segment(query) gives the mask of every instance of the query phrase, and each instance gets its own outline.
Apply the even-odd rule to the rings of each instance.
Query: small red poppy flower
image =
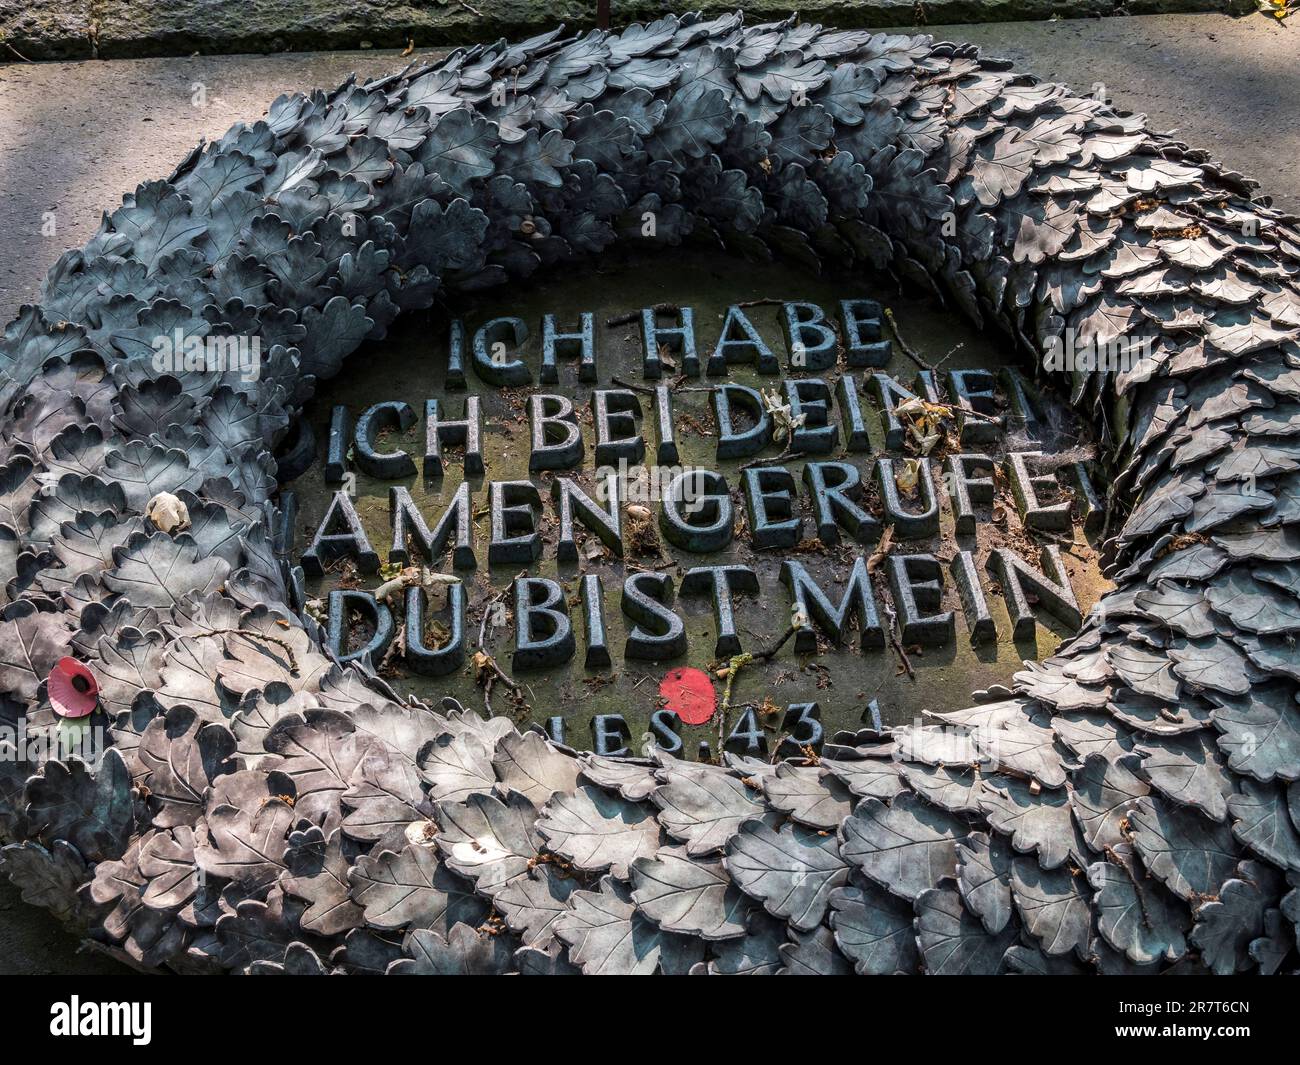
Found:
[[[52,708],[61,716],[71,718],[82,718],[93,712],[97,705],[99,686],[94,674],[86,665],[71,657],[63,657],[49,673],[47,691]]]
[[[660,683],[659,694],[664,699],[664,708],[674,712],[686,724],[699,725],[708,721],[714,714],[716,694],[710,677],[701,670],[689,667],[670,669]]]

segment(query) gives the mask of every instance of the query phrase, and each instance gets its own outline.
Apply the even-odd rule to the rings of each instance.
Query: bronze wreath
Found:
[[[45,677],[66,654],[92,666],[115,743],[95,768],[5,741],[0,773],[3,868],[25,893],[133,964],[184,971],[387,972],[1127,972],[1169,967],[1269,973],[1293,964],[1300,907],[1300,659],[1293,642],[1300,625],[1300,235],[1238,176],[1103,104],[930,39],[686,15],[623,31],[477,47],[375,82],[277,99],[265,118],[194,150],[168,179],[143,185],[50,272],[40,307],[23,307],[0,342],[0,545],[6,561],[0,653],[3,722],[38,730],[52,721]],[[398,702],[379,680],[327,660],[279,547],[275,451],[320,379],[404,311],[640,238],[636,220],[649,209],[659,216],[657,243],[709,231],[738,251],[846,260],[929,288],[1036,359],[1053,337],[1154,336],[1154,357],[1127,374],[1075,373],[1071,399],[1103,423],[1113,452],[1114,590],[1059,652],[945,724],[975,726],[972,751],[995,731],[1002,770],[982,777],[939,762],[931,727],[860,736],[816,766],[618,762],[564,750],[503,720]],[[266,352],[260,379],[156,371],[151,337],[255,334]],[[186,502],[190,528],[149,521],[145,507],[162,490]]]

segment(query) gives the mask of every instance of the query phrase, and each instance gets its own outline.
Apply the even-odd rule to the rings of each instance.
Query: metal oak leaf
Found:
[[[1003,836],[973,832],[957,843],[957,886],[964,902],[981,920],[988,932],[995,935],[1004,929],[1012,917],[1012,903],[1010,879],[1013,857]]]
[[[23,902],[48,909],[58,920],[69,921],[76,916],[80,907],[78,890],[87,878],[86,864],[75,847],[63,840],[55,840],[49,849],[33,841],[8,844],[0,849],[0,869],[20,891]]]
[[[104,931],[115,941],[121,941],[129,935],[132,918],[142,904],[141,892],[147,883],[138,863],[142,850],[142,838],[136,838],[121,859],[96,863],[93,877],[85,889],[92,902],[99,906],[112,908],[103,920]]]
[[[978,813],[980,809],[980,800],[984,790],[981,778],[973,765],[931,766],[915,762],[903,762],[899,768],[904,779],[909,786],[931,804],[950,813]]]
[[[1087,712],[1076,712],[1052,717],[1052,728],[1058,739],[1077,757],[1085,758],[1090,754],[1097,753],[1113,761],[1132,751],[1133,743],[1128,731],[1117,725],[1109,716]]]
[[[27,819],[33,830],[52,841],[65,840],[73,845],[88,862],[117,858],[126,850],[134,821],[134,806],[131,780],[121,753],[110,747],[93,772],[79,759],[46,762],[41,773],[27,782]]]
[[[705,967],[709,975],[775,975],[783,966],[780,949],[788,940],[786,922],[772,917],[759,907],[749,913],[744,937],[722,941],[711,945],[710,951],[713,956]]]
[[[1223,734],[1218,737],[1218,746],[1227,756],[1229,769],[1247,774],[1266,784],[1276,778],[1289,782],[1300,779],[1300,709],[1289,686],[1253,686],[1248,696],[1237,698],[1219,696],[1214,699],[1218,706],[1214,714],[1214,725]]]
[[[551,862],[540,862],[527,875],[513,879],[493,896],[493,905],[504,917],[509,928],[520,936],[525,945],[546,949],[554,940],[554,922],[569,910],[569,901],[574,891],[581,886],[580,881]]]
[[[143,904],[152,908],[167,911],[180,909],[194,897],[197,887],[197,869],[194,858],[194,831],[188,826],[183,825],[168,831],[153,831],[144,838],[139,857],[139,872],[147,881],[141,897]]]
[[[912,907],[885,892],[873,887],[848,886],[835,889],[829,897],[831,912],[829,921],[838,949],[853,962],[858,975],[886,975],[915,973],[919,970],[920,960],[913,924],[914,914]]]
[[[1263,583],[1241,569],[1230,570],[1226,579],[1217,580],[1207,591],[1207,597],[1214,610],[1226,617],[1241,630],[1258,634],[1282,634],[1300,631],[1300,611],[1297,607],[1297,600],[1271,585]]]
[[[27,703],[35,701],[39,688],[62,653],[62,620],[59,614],[40,611],[32,602],[19,602],[6,609],[4,620],[0,621],[0,689]]]
[[[1015,940],[1018,931],[1012,925],[998,935],[990,935],[978,919],[966,910],[956,889],[951,886],[925,889],[916,898],[916,936],[926,973],[933,975],[991,975],[1001,971],[1005,953]]]
[[[635,762],[589,754],[581,759],[581,774],[586,780],[616,792],[629,801],[638,802],[648,798],[660,783],[651,767]]]
[[[601,878],[597,891],[578,891],[571,896],[569,912],[560,916],[554,926],[556,936],[568,946],[571,960],[587,975],[652,975],[659,971],[669,975],[686,973],[704,954],[703,941],[663,931],[638,911],[627,886],[610,876]]]
[[[378,855],[361,855],[348,873],[352,897],[364,910],[366,924],[379,929],[396,929],[405,927],[447,929],[459,922],[477,926],[487,914],[487,903],[473,893],[466,881],[454,874],[440,862],[435,847],[411,843],[398,852],[383,849]]]
[[[162,706],[185,705],[202,715],[205,720],[216,722],[224,720],[227,712],[227,698],[217,682],[217,672],[224,660],[221,641],[218,636],[173,642],[168,648],[155,695]]]
[[[1217,895],[1220,887],[1236,866],[1240,852],[1228,825],[1210,822],[1195,810],[1157,801],[1150,797],[1141,798],[1129,817],[1133,843],[1147,868],[1175,894],[1193,903],[1200,899]]]
[[[817,101],[839,122],[849,126],[859,125],[863,120],[862,112],[874,99],[879,82],[871,71],[855,65],[845,63],[835,68],[823,90],[816,94]]]
[[[247,899],[238,902],[231,912],[226,912],[216,920],[215,931],[221,965],[231,969],[243,970],[257,962],[283,963],[288,945],[292,937],[292,911],[286,915],[286,902],[282,893],[274,892],[269,902]]]
[[[1187,950],[1185,934],[1191,924],[1191,919],[1182,903],[1169,894],[1154,881],[1143,878],[1126,863],[1099,862],[1087,867],[1088,880],[1097,893],[1095,901],[1098,929],[1103,939],[1114,949],[1123,953],[1135,964],[1146,964],[1163,958],[1169,962],[1177,961]]]
[[[350,716],[355,729],[358,733],[370,736],[414,764],[421,748],[444,732],[446,725],[444,718],[425,707],[385,702],[377,694],[362,688],[355,693],[361,704],[349,701]],[[328,691],[322,691],[322,702],[328,702]]]
[[[858,760],[827,760],[823,766],[829,773],[842,781],[855,796],[876,798],[887,803],[907,788],[900,775],[899,764],[888,758],[875,758],[869,757]]]
[[[1075,776],[1073,789],[1069,791],[1070,803],[1088,846],[1098,852],[1124,841],[1122,824],[1141,798],[1151,791],[1128,767],[1134,765],[1131,755],[1124,761],[1109,763],[1101,755],[1092,754],[1085,759],[1082,772]]]
[[[820,830],[833,831],[852,810],[852,797],[847,788],[832,774],[822,772],[818,767],[800,767],[781,762],[774,773],[763,779],[763,794],[771,806],[786,813],[796,821],[808,827]]]
[[[849,868],[842,857],[835,836],[818,833],[798,825],[788,824],[777,830],[763,820],[749,820],[728,842],[724,864],[734,883],[747,895],[761,902],[771,915],[788,919],[792,927],[799,930],[810,930],[820,923],[826,912],[830,892],[848,881]]]
[[[844,858],[855,865],[869,878],[903,899],[913,900],[923,891],[956,873],[956,841],[968,833],[968,825],[953,816],[928,805],[916,796],[909,793],[900,796],[888,807],[874,799],[864,799],[841,827]]]
[[[417,929],[409,932],[403,944],[403,951],[410,956],[393,962],[387,968],[388,975],[501,975],[509,970],[514,948],[508,937],[481,932],[465,924],[455,924],[446,936],[430,929]]]
[[[514,732],[508,733],[499,741],[491,764],[502,786],[521,793],[536,804],[545,804],[555,793],[572,791],[576,786],[580,765],[574,758],[566,756],[553,748],[537,733],[530,731],[522,734]]]
[[[537,822],[537,829],[547,841],[549,849],[587,873],[608,871],[619,880],[627,880],[629,867],[638,857],[655,855],[660,846],[662,832],[650,808],[631,803],[590,784],[571,792],[554,796],[542,810]]]
[[[123,206],[108,219],[114,230],[130,240],[133,255],[151,271],[156,269],[161,259],[172,252],[189,247],[205,231],[205,218],[193,215],[190,203],[164,182],[156,181],[144,185],[133,195],[127,197]]]
[[[1091,935],[1090,892],[1082,875],[1069,867],[1045,870],[1031,858],[1019,855],[1011,864],[1011,893],[1018,913],[1028,934],[1037,940],[1042,950],[1051,957],[1072,951],[1085,958]]]
[[[541,850],[537,807],[523,795],[513,791],[503,800],[491,794],[472,794],[462,803],[442,802],[437,805],[436,816],[440,829],[437,839],[439,849],[450,868],[474,882],[478,891],[490,897],[515,878],[525,875]]]
[[[1225,762],[1210,734],[1202,729],[1187,735],[1148,739],[1136,746],[1136,752],[1141,759],[1140,771],[1154,789],[1173,802],[1193,807],[1215,821],[1224,821],[1227,813],[1227,796],[1233,793],[1233,784],[1227,772]]]
[[[151,445],[137,439],[120,447],[109,450],[105,457],[104,472],[110,480],[120,486],[131,509],[143,513],[150,498],[164,491],[177,494],[184,489],[196,489],[199,485],[199,477],[189,466],[186,454],[177,448]]]
[[[192,824],[204,813],[209,787],[217,777],[236,768],[231,759],[236,747],[234,736],[224,725],[204,722],[192,709],[179,704],[151,722],[142,735],[137,755],[147,774],[145,779],[155,810],[153,825],[163,829]]]
[[[416,758],[421,778],[430,785],[430,796],[434,801],[445,802],[464,801],[476,794],[489,794],[493,792],[496,782],[492,759],[493,747],[477,736],[466,734],[458,735],[448,732],[427,743]]]
[[[338,816],[342,794],[348,788],[359,765],[374,743],[369,736],[357,733],[347,715],[331,710],[309,710],[303,715],[291,715],[278,720],[267,734],[263,743],[268,753],[282,756],[284,760],[276,766],[277,772],[284,774],[292,782],[295,813],[322,824]]]
[[[563,943],[553,939],[550,946],[544,949],[536,947],[522,947],[514,954],[514,962],[519,975],[524,976],[579,976],[582,972],[569,961],[566,948]]]
[[[435,174],[450,187],[463,195],[475,180],[487,177],[493,172],[493,162],[497,149],[489,123],[467,107],[459,107],[440,118],[421,148],[417,161],[423,165],[429,174]]]
[[[706,940],[724,940],[744,935],[746,917],[751,903],[734,887],[721,861],[703,861],[692,858],[685,847],[663,847],[654,858],[639,857],[631,866],[632,896],[639,910],[667,931],[697,935]]]
[[[140,530],[140,522],[129,520],[119,523],[115,515],[81,512],[75,522],[63,522],[59,528],[60,538],[55,542],[53,554],[61,567],[42,571],[37,577],[37,582],[48,594],[59,595],[85,573],[96,581],[101,573],[114,564],[114,551],[128,541],[132,535]]]
[[[724,93],[706,83],[695,83],[676,92],[668,101],[666,111],[648,145],[655,157],[676,159],[680,156],[698,159],[708,154],[725,136],[727,128],[731,125],[733,113]]]
[[[1005,766],[1009,772],[1031,776],[1045,788],[1058,788],[1066,783],[1066,775],[1060,757],[1054,746],[1054,735],[1050,729],[1038,727],[1027,722],[1014,722],[995,730],[979,730],[975,732],[976,746],[980,753],[1000,767]]]
[[[782,972],[786,975],[839,976],[853,974],[854,967],[837,948],[837,941],[830,929],[823,926],[805,932],[796,930],[792,932],[793,942],[781,944],[780,955],[784,964]]]
[[[666,774],[667,782],[655,790],[651,797],[660,809],[659,820],[672,837],[687,843],[687,852],[693,856],[715,853],[723,848],[745,820],[762,815],[765,809],[740,778],[716,769],[686,771],[669,768]]]
[[[270,798],[252,810],[223,805],[209,810],[207,817],[207,839],[195,840],[195,861],[199,868],[209,875],[226,878],[248,889],[264,887],[277,879],[285,867],[285,855],[288,848],[288,832],[295,819],[294,808],[279,798]]]
[[[988,150],[977,152],[971,171],[971,182],[978,201],[986,206],[993,206],[1019,192],[1029,175],[1029,166],[1036,152],[1036,145],[1017,140],[1017,130],[1005,130],[988,144]]]
[[[143,692],[155,690],[160,682],[164,639],[157,630],[143,633],[132,627],[121,629],[115,638],[102,637],[95,646],[100,665],[97,674],[100,685],[100,702],[106,712],[113,713],[129,710]]]
[[[330,971],[313,949],[306,944],[296,941],[288,945],[282,962],[258,959],[247,968],[250,975],[324,976]]]
[[[415,768],[410,761],[387,745],[374,742],[354,771],[349,788],[341,797],[349,811],[343,821],[343,829],[350,838],[366,842],[374,842],[386,837],[391,830],[404,828],[412,822],[426,819],[433,813],[433,806],[426,796]]]
[[[279,883],[286,892],[306,902],[307,908],[298,919],[299,927],[308,932],[328,936],[341,934],[360,925],[364,910],[351,899],[348,878],[349,860],[342,847],[340,832],[336,829],[327,837],[319,826],[310,825],[290,833],[286,862],[288,875],[282,876]]]
[[[1074,954],[1068,954],[1050,957],[1037,947],[1020,944],[1015,944],[1009,948],[1004,958],[1004,965],[1010,973],[1025,975],[1069,975],[1073,976],[1094,974],[1095,970],[1085,966]]]
[[[1242,791],[1228,798],[1228,806],[1233,833],[1239,841],[1263,858],[1281,868],[1300,873],[1300,834],[1288,813],[1286,796],[1277,785],[1265,785],[1248,778],[1242,782]]]
[[[114,591],[127,596],[139,607],[172,607],[188,594],[204,594],[219,587],[229,572],[229,565],[220,558],[201,559],[197,543],[185,532],[174,538],[160,532],[151,535],[142,532],[134,534],[123,546],[114,549],[115,568],[104,574],[104,582]]]
[[[1189,936],[1190,943],[1200,950],[1203,962],[1217,975],[1229,975],[1254,968],[1255,941],[1265,934],[1267,915],[1278,901],[1281,879],[1275,871],[1258,861],[1245,861],[1238,867],[1237,876],[1224,882],[1216,898],[1206,902],[1196,913],[1196,922]]]

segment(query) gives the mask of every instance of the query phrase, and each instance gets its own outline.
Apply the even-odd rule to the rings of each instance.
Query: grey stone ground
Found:
[[[410,39],[422,48],[458,44],[502,36],[526,37],[561,20],[574,29],[594,25],[596,0],[284,0],[0,0],[0,43],[32,59],[117,58],[177,55],[404,47]],[[849,26],[880,26],[982,22],[1098,15],[1209,11],[1245,12],[1254,9],[1255,0],[804,0],[796,6],[805,19]],[[716,15],[740,8],[757,21],[784,18],[792,8],[788,0],[693,0],[689,9]],[[655,19],[665,8],[658,0],[611,0],[614,25]]]
[[[200,135],[217,136],[236,120],[256,117],[279,92],[335,84],[353,70],[364,76],[386,73],[401,63],[394,53],[371,52],[7,65],[0,68],[0,229],[6,254],[0,259],[0,320],[8,321],[20,303],[35,300],[44,273],[63,249],[81,244],[93,234],[102,212],[141,181],[166,175]],[[969,40],[1033,73],[1086,92],[1100,81],[1117,107],[1147,113],[1158,130],[1176,129],[1187,143],[1208,149],[1233,168],[1260,179],[1279,207],[1300,214],[1300,126],[1294,111],[1300,96],[1300,53],[1294,33],[1260,18],[1236,19],[1206,14],[983,25],[931,26],[928,31],[943,39]],[[0,888],[0,974],[122,972],[121,967],[101,957],[76,953],[76,944],[46,913],[24,905],[7,884]],[[52,237],[41,234],[50,211],[58,229]]]

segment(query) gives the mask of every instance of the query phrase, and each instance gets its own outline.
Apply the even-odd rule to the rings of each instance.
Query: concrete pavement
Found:
[[[582,31],[596,25],[596,0],[441,0],[436,4],[413,0],[159,0],[0,0],[0,51],[39,60],[293,52],[369,48],[403,48],[411,40],[423,48],[456,45],[502,37],[525,39],[560,22]],[[796,7],[805,21],[832,22],[845,27],[937,24],[1210,11],[1244,14],[1254,10],[1256,0],[802,0]],[[786,18],[794,6],[787,0],[692,0],[690,8],[711,17],[742,9],[752,23]],[[656,0],[612,0],[612,21],[616,27],[658,19],[666,8]]]

